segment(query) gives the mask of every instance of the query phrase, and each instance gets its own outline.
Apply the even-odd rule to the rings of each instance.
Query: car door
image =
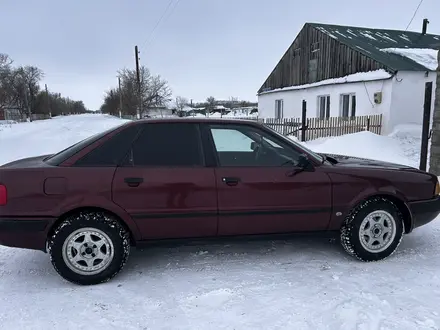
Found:
[[[195,123],[160,123],[155,122],[145,124],[138,138],[133,144],[128,156],[121,166],[117,168],[113,182],[113,201],[124,208],[136,222],[141,232],[143,239],[155,239],[216,236],[217,230],[217,196],[214,169],[206,167],[201,144],[199,125]]]
[[[217,159],[217,166],[215,172],[218,190],[219,226],[218,235],[232,235],[278,233],[325,230],[329,223],[331,211],[331,186],[329,177],[317,167],[313,167],[303,170],[299,166],[301,151],[269,131],[264,130],[255,125],[245,125],[218,124],[209,126],[204,132],[212,142],[212,146]]]

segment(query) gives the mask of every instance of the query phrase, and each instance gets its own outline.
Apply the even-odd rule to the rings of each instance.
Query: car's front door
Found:
[[[139,136],[133,145],[128,156],[123,165],[117,168],[113,182],[113,200],[127,211],[136,222],[144,239],[154,239],[215,236],[217,232],[217,196],[214,169],[206,167],[202,150],[199,125],[194,123],[151,123],[145,125]]]
[[[211,125],[205,132],[211,140],[217,159],[216,177],[218,190],[219,224],[218,235],[227,235],[258,234],[325,230],[329,223],[331,211],[331,185],[328,175],[320,171],[318,167],[308,170],[300,171],[298,164],[301,152],[289,144],[266,131],[252,125],[220,125]]]

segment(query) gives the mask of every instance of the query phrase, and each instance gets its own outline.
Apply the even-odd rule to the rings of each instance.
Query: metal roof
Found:
[[[406,57],[399,55],[385,52],[380,49],[389,48],[403,48],[440,49],[440,36],[431,34],[423,34],[419,32],[397,30],[377,29],[358,27],[334,25],[315,23],[306,23],[344,44],[358,51],[384,65],[391,70],[396,71],[404,70],[405,71],[426,71],[427,68]]]

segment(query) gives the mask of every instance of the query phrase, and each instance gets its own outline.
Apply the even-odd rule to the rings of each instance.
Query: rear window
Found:
[[[93,167],[97,166],[102,167],[110,167],[117,166],[120,161],[128,152],[140,129],[140,125],[136,125],[123,129],[96,148],[89,152],[75,163],[74,166],[85,167]]]
[[[83,140],[57,153],[48,157],[43,161],[52,166],[57,166],[86,147],[110,133],[114,131],[122,126],[127,124],[123,124],[94,135]]]

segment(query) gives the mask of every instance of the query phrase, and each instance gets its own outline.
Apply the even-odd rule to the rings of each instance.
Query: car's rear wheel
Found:
[[[68,217],[55,229],[48,242],[48,248],[53,266],[60,275],[67,280],[74,283],[84,285],[89,285],[102,283],[109,280],[122,270],[128,258],[130,250],[130,245],[129,234],[117,219],[103,212],[79,212]]]
[[[404,223],[402,214],[394,203],[384,198],[373,198],[362,203],[354,209],[346,219],[341,229],[341,243],[345,250],[351,255],[363,261],[376,261],[384,259],[392,255],[399,245],[403,236],[404,230]]]

